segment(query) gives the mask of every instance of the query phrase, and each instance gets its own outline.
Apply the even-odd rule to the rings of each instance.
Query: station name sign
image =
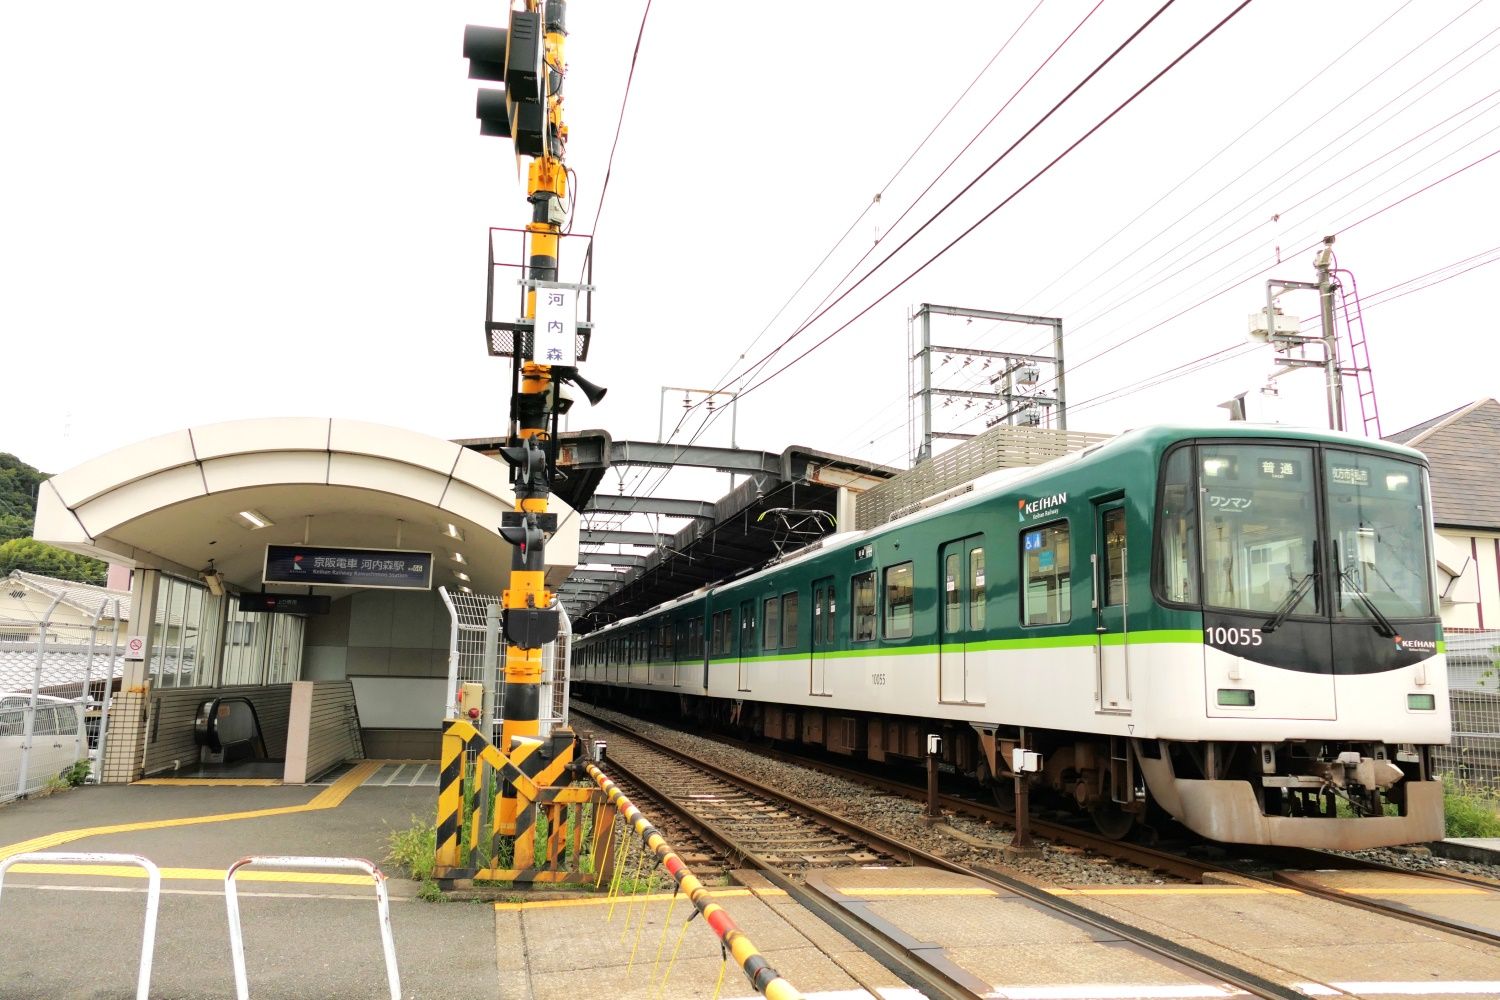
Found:
[[[432,588],[432,552],[282,545],[268,545],[263,576],[264,583],[363,588],[428,590]]]
[[[325,615],[330,612],[331,598],[325,595],[297,594],[262,593],[242,593],[238,595],[240,613],[272,613],[314,615]]]

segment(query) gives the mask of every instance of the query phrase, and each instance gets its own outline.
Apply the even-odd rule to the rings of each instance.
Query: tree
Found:
[[[30,538],[15,538],[0,544],[0,578],[16,570],[67,580],[104,586],[107,576],[107,563],[67,551]]]
[[[36,497],[41,483],[50,477],[10,454],[0,452],[0,542],[31,536],[34,521]]]

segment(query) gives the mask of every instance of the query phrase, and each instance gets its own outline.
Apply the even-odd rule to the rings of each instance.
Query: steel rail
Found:
[[[815,805],[718,766],[695,759],[625,725],[579,711],[575,705],[574,714],[582,714],[680,760],[794,808],[806,810],[820,821],[859,829],[864,841],[894,857],[975,878],[1105,933],[1119,937],[1184,968],[1214,977],[1262,1000],[1305,1000],[1305,994],[1293,987],[1282,985],[1055,895],[1045,889],[990,869],[961,864],[856,824]],[[920,963],[926,975],[940,971],[899,944],[861,922],[851,940],[863,947],[872,947],[871,955],[917,990],[926,988],[907,979],[914,963]],[[842,933],[853,917],[823,898],[805,890],[747,850],[742,855],[780,888]],[[976,995],[970,985],[943,974],[957,992],[941,992],[938,996],[971,998]],[[610,765],[624,769],[617,759],[611,758]]]
[[[896,942],[843,911],[824,897],[811,893],[754,851],[736,841],[731,834],[685,808],[674,804],[668,797],[657,791],[653,796],[702,832],[706,839],[722,846],[727,856],[738,859],[869,954],[908,985],[935,1000],[975,1000],[990,989],[987,984],[959,980],[924,960]],[[642,789],[654,788],[649,780],[615,756],[609,756],[601,763],[609,770],[620,774]],[[649,738],[615,727],[650,746],[657,747]],[[875,984],[861,982],[861,986],[878,997]],[[718,773],[712,765],[693,762],[711,773]]]

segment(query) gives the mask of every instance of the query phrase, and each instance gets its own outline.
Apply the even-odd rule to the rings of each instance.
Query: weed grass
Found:
[[[1448,779],[1444,784],[1445,832],[1448,837],[1480,838],[1500,837],[1500,798],[1468,790]]]

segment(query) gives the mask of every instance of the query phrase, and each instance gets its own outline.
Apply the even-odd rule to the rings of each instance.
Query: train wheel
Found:
[[[1122,810],[1118,804],[1111,801],[1103,801],[1091,808],[1090,815],[1098,831],[1109,839],[1120,840],[1127,836],[1135,825],[1135,814]]]

